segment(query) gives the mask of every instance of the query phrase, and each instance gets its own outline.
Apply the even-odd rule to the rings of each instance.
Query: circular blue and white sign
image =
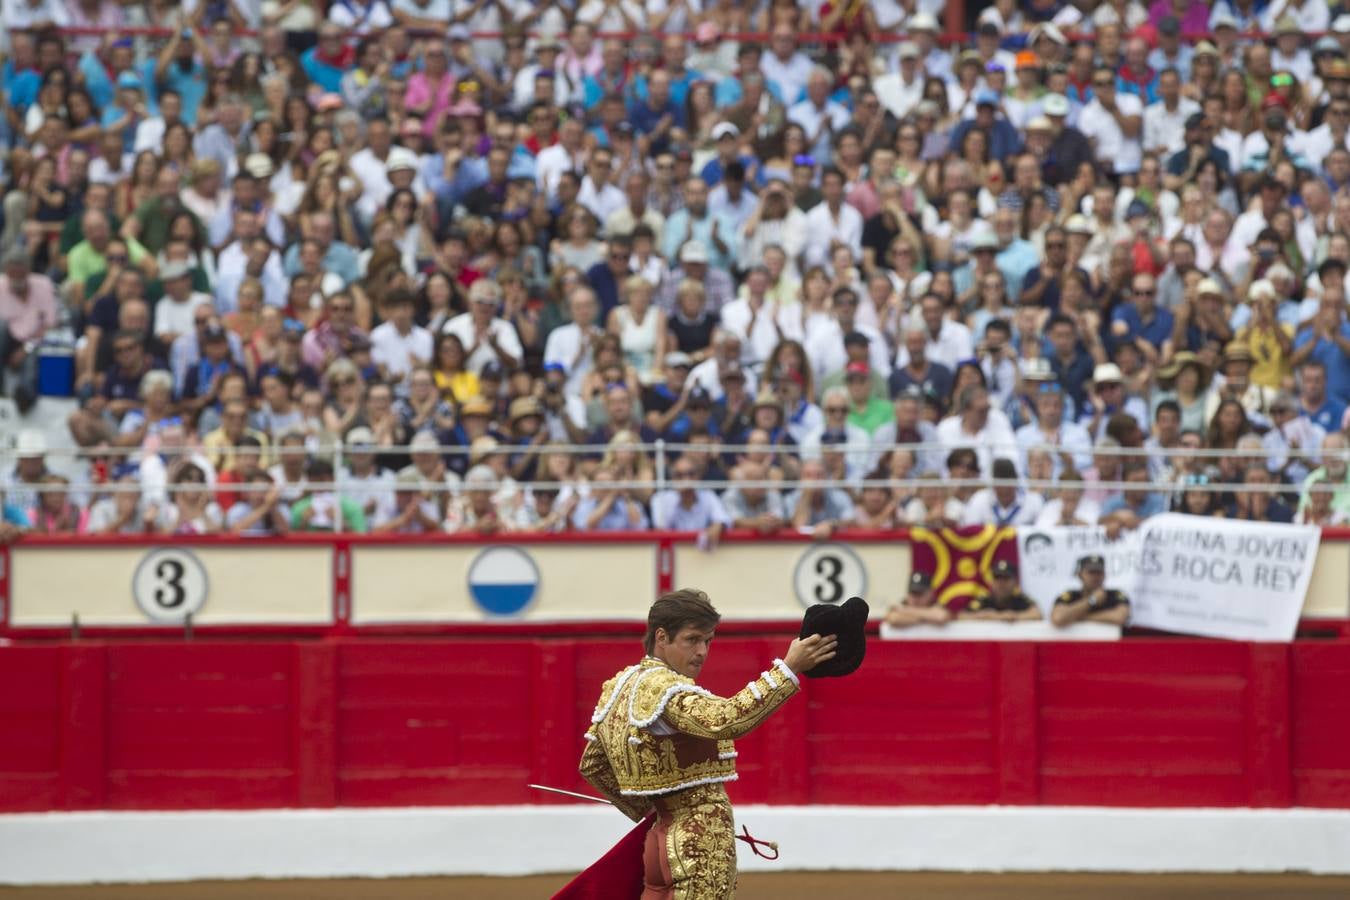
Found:
[[[524,549],[513,546],[492,546],[483,549],[474,559],[469,568],[468,583],[470,596],[485,613],[496,616],[513,616],[523,611],[537,596],[540,579],[539,571],[532,557]]]

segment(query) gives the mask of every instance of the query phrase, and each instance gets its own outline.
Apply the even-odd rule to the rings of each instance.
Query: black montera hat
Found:
[[[838,677],[850,674],[858,669],[862,663],[866,645],[865,627],[869,613],[868,604],[861,598],[854,596],[838,606],[827,604],[817,604],[808,608],[804,616],[800,636],[804,638],[813,635],[836,635],[838,643],[835,656],[804,673],[809,677]]]

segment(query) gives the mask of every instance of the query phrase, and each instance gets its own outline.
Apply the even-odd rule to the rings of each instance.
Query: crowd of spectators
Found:
[[[941,37],[935,0],[806,3],[785,0],[226,0],[222,1],[4,0],[0,347],[7,395],[31,415],[43,346],[68,340],[76,363],[68,431],[87,468],[56,475],[37,433],[22,435],[4,485],[9,523],[50,533],[160,532],[693,530],[887,528],[912,524],[1135,524],[1158,511],[1334,525],[1350,518],[1346,407],[1350,400],[1350,332],[1344,290],[1350,243],[1350,13],[1324,0],[996,0],[954,42]]]

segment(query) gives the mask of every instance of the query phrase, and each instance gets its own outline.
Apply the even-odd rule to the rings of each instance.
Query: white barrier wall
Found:
[[[698,587],[708,592],[728,620],[793,620],[810,604],[864,596],[876,617],[903,595],[911,567],[911,547],[905,538],[831,542],[730,540],[708,553],[689,541],[657,536],[650,541],[534,540],[524,543],[392,542],[336,535],[331,542],[99,543],[22,542],[8,549],[8,571],[0,574],[0,586],[7,586],[7,624],[10,629],[67,627],[76,614],[83,625],[121,627],[181,623],[189,613],[202,626],[320,626],[334,622],[339,591],[350,595],[343,607],[356,625],[605,620],[640,620],[661,587]],[[1305,619],[1350,618],[1350,541],[1322,540],[1302,614]]]

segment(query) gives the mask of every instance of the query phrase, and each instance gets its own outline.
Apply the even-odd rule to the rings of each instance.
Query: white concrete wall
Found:
[[[632,826],[612,809],[579,805],[400,809],[278,810],[247,812],[29,814],[0,816],[0,884],[37,884],[263,878],[368,877],[575,872],[597,858]],[[782,857],[773,863],[740,850],[740,864],[746,871],[827,870],[1214,872],[1273,872],[1350,873],[1350,811],[1217,809],[1149,810],[1038,807],[742,807],[736,816],[757,838],[779,842]]]

